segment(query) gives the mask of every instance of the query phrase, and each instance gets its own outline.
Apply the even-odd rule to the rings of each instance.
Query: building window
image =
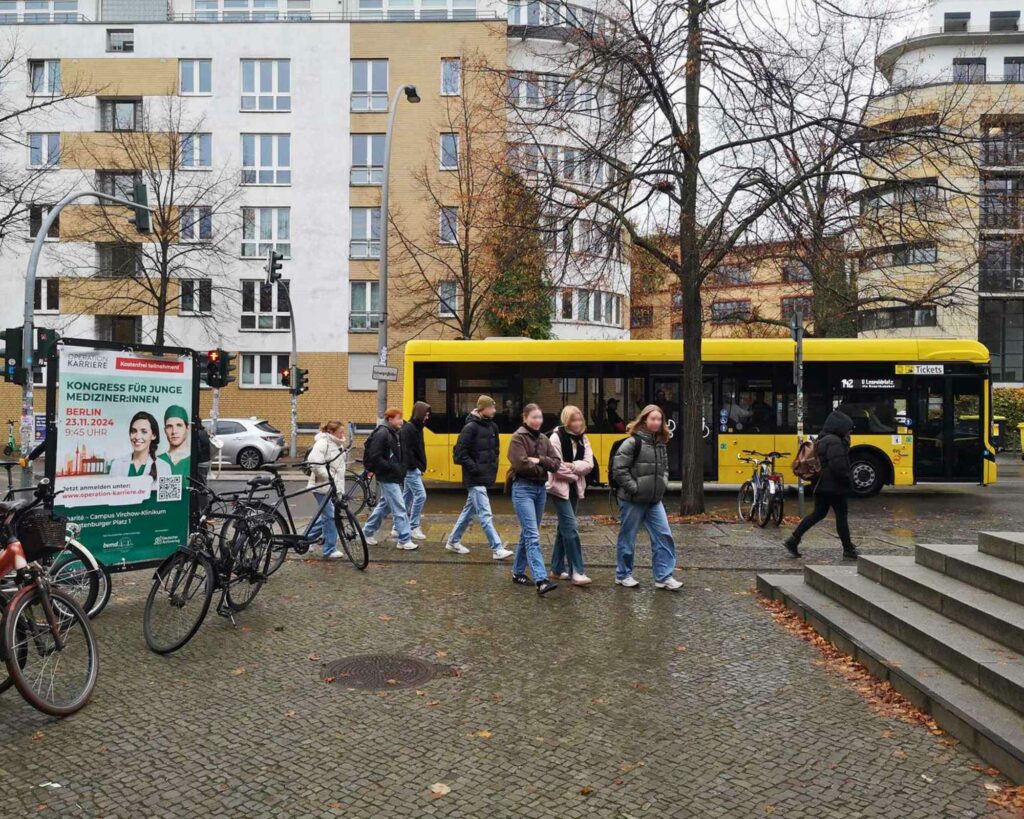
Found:
[[[311,0],[288,0],[287,5],[287,18],[290,20],[311,20]]]
[[[458,96],[461,92],[461,58],[443,58],[441,61],[441,87],[440,91],[442,96]]]
[[[714,271],[713,275],[715,283],[721,285],[738,285],[751,283],[752,279],[752,270],[751,266],[747,264],[734,263],[732,264],[720,264]]]
[[[781,299],[781,318],[788,323],[792,321],[798,311],[802,321],[812,320],[812,299],[808,297],[786,297]]]
[[[1018,31],[1018,27],[1020,15],[1020,10],[1012,11],[994,11],[990,12],[990,30],[994,32],[1009,32]]]
[[[590,291],[585,289],[579,289],[577,292],[577,316],[579,321],[586,322],[590,321]]]
[[[1006,57],[1004,60],[1004,80],[1008,82],[1020,82],[1024,81],[1024,57]]]
[[[1022,226],[1022,203],[1024,203],[1024,179],[1016,177],[983,179],[980,206],[981,228],[995,228],[1016,229]]]
[[[443,207],[440,209],[439,230],[439,241],[443,244],[457,244],[458,240],[458,207]]]
[[[944,22],[943,31],[947,33],[954,32],[967,32],[969,21],[971,16],[970,12],[958,12],[952,13],[948,12],[944,14]]]
[[[244,280],[241,284],[242,299],[240,329],[251,331],[282,331],[291,329],[291,323],[288,280],[282,280],[273,285],[269,285],[263,280]]]
[[[107,29],[106,36],[106,40],[107,44],[106,48],[107,52],[126,53],[130,53],[134,52],[134,29]]]
[[[863,311],[859,316],[860,330],[865,331],[871,331],[923,327],[937,327],[937,311],[935,307],[911,307],[903,306]]]
[[[101,130],[107,132],[130,132],[143,130],[143,104],[141,100],[136,99],[132,100],[100,100],[101,124]]]
[[[456,316],[458,305],[458,298],[457,283],[454,281],[443,281],[438,284],[437,292],[438,294],[438,316],[445,317],[451,318]]]
[[[60,158],[60,133],[33,133],[29,135],[30,159],[30,166],[35,168],[58,167]]]
[[[212,313],[212,282],[208,279],[199,279],[197,280],[182,280],[180,284],[181,289],[179,310],[179,314],[191,314],[196,315]]]
[[[349,353],[348,358],[348,387],[350,391],[376,391],[378,383],[373,377],[372,372],[373,368],[378,362],[378,354]]]
[[[180,230],[181,240],[185,242],[196,242],[209,241],[213,238],[212,225],[212,206],[193,206],[182,210],[180,222]]]
[[[440,170],[457,170],[459,162],[459,141],[458,134],[454,133],[442,133],[440,140]]]
[[[355,185],[381,185],[383,181],[385,134],[351,134],[352,162],[350,184]]]
[[[380,208],[373,208],[358,207],[350,208],[351,226],[350,259],[378,259],[380,255]]]
[[[787,283],[802,283],[812,281],[812,274],[810,269],[803,261],[796,259],[787,259],[782,264],[782,273],[783,281]]]
[[[242,79],[242,89],[240,105],[242,111],[278,112],[291,110],[290,71],[290,61],[286,59],[263,59],[259,60],[243,59],[241,63]]]
[[[920,245],[907,245],[896,248],[892,253],[892,265],[899,266],[933,263],[937,262],[937,246],[933,244],[924,244]]]
[[[34,297],[34,312],[39,313],[59,313],[60,308],[59,295],[59,278],[39,278],[35,280]]]
[[[282,207],[244,207],[242,211],[242,237],[241,256],[247,258],[264,257],[271,248],[286,258],[291,256],[290,229],[290,208]]]
[[[135,187],[141,180],[140,175],[134,172],[96,171],[96,178],[97,190],[106,194],[130,201],[134,201]]]
[[[640,329],[653,327],[654,319],[654,310],[653,306],[643,305],[632,305],[630,311],[630,325],[631,329]]]
[[[716,302],[712,303],[711,318],[712,322],[719,323],[735,323],[751,316],[751,300],[732,300]]]
[[[353,60],[351,64],[352,77],[351,110],[355,112],[374,112],[387,111],[389,103],[388,90],[388,60]]]
[[[285,353],[241,353],[242,369],[240,386],[244,388],[281,388],[281,372],[290,367],[289,355]]]
[[[560,294],[561,298],[560,318],[564,321],[571,321],[573,318],[573,289],[563,289]]]
[[[30,92],[34,95],[57,95],[62,92],[61,77],[61,66],[60,60],[29,60]]]
[[[179,63],[180,78],[179,93],[183,96],[210,95],[212,91],[212,61],[208,59],[181,59]]]
[[[682,322],[672,322],[670,329],[670,338],[674,340],[682,340],[684,337]]]
[[[242,134],[242,184],[251,185],[291,185],[290,152],[290,134]]]
[[[979,290],[983,292],[997,293],[1014,292],[1024,292],[1024,246],[1020,242],[1007,240],[990,240],[981,242],[979,268]]]
[[[379,283],[375,281],[351,281],[350,286],[350,313],[349,330],[355,332],[374,331],[378,329],[380,320],[379,305]]]
[[[143,269],[141,246],[136,244],[98,244],[98,274],[103,277],[113,277],[118,278],[139,276]]]
[[[1024,299],[991,299],[981,298],[979,302],[979,341],[989,349],[991,356],[991,378],[993,382],[1014,383],[1024,382]]]
[[[953,81],[964,83],[983,83],[986,79],[986,58],[969,57],[971,58],[953,58]]]
[[[46,217],[52,205],[48,204],[33,204],[29,206],[29,237],[34,239],[38,234],[42,226],[43,221]],[[60,235],[60,216],[58,215],[46,234],[46,238],[51,239],[59,239]]]
[[[181,134],[181,165],[182,169],[212,168],[212,133],[207,133]]]

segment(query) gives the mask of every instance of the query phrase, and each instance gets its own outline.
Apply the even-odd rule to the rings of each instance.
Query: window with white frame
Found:
[[[135,187],[141,180],[141,176],[135,172],[113,171],[96,171],[96,189],[108,195],[131,201],[134,201]]]
[[[291,110],[292,100],[290,86],[290,60],[284,59],[241,59],[242,87],[240,105],[242,111],[278,112]]]
[[[180,159],[181,169],[212,168],[212,133],[190,133],[181,135],[181,154]]]
[[[241,314],[240,329],[248,331],[282,331],[291,329],[291,323],[288,280],[282,280],[269,286],[264,280],[244,280],[241,284]]]
[[[622,323],[622,296],[615,293],[587,288],[576,288],[575,293],[575,313],[573,313],[573,289],[563,289],[559,318],[564,321],[575,320],[580,323],[596,324],[621,327]]]
[[[78,6],[77,0],[25,0],[21,5],[14,0],[5,0],[0,6],[0,24],[14,24],[20,22],[28,24],[45,23],[73,23],[79,21]],[[19,4],[24,9],[19,20]]]
[[[363,353],[349,353],[348,358],[348,387],[350,391],[377,391],[377,382],[373,377],[372,372],[373,368],[378,362],[378,357],[376,353],[367,354]]]
[[[351,166],[350,185],[380,185],[383,181],[385,134],[351,134],[351,142],[352,162]]]
[[[287,0],[287,16],[289,20],[311,20],[311,0]]]
[[[351,227],[350,258],[357,259],[375,259],[380,257],[380,208],[355,207],[350,209]]]
[[[440,170],[457,170],[459,163],[459,137],[457,133],[442,133],[440,139]]]
[[[213,236],[212,225],[212,206],[199,205],[182,209],[180,223],[180,234],[182,242],[203,242],[212,240]]]
[[[59,278],[36,278],[34,292],[34,312],[39,313],[59,313],[60,309],[59,292]]]
[[[34,95],[56,95],[62,92],[60,59],[51,59],[47,60],[29,60],[30,93]]]
[[[351,65],[352,80],[351,103],[351,110],[355,112],[372,112],[387,111],[389,106],[388,85],[388,60],[352,60]]]
[[[441,317],[455,317],[457,313],[458,303],[458,290],[456,282],[450,280],[440,282],[437,289],[438,297],[438,315]]]
[[[208,279],[186,279],[180,281],[180,292],[179,313],[195,315],[210,314],[212,310],[212,282]]]
[[[248,185],[291,185],[290,152],[290,134],[251,134],[242,134],[242,183]]]
[[[241,372],[240,387],[245,388],[281,388],[281,372],[290,367],[288,353],[241,353]]]
[[[278,10],[278,0],[221,0],[223,6],[222,19],[226,21],[271,21],[279,19]],[[202,3],[203,8],[217,9],[217,0],[195,0],[197,11]]]
[[[122,53],[134,53],[134,29],[107,29],[107,52]]]
[[[212,61],[208,59],[180,59],[179,64],[179,95],[188,96],[211,95],[212,91]]]
[[[243,207],[242,212],[242,233],[241,256],[245,258],[265,257],[270,248],[288,259],[291,254],[290,229],[290,207]]]
[[[100,101],[101,124],[100,129],[106,132],[130,132],[143,130],[143,104],[141,99],[106,99]]]
[[[28,135],[30,152],[30,166],[34,168],[57,167],[59,163],[60,153],[60,133],[33,133]]]
[[[98,243],[96,247],[97,251],[97,259],[98,275],[102,277],[124,278],[133,277],[140,274],[143,268],[142,246],[138,244],[116,243]]]
[[[461,58],[442,58],[441,63],[441,87],[440,91],[442,96],[458,96],[461,92]]]
[[[48,204],[31,204],[29,207],[29,238],[35,238],[38,234],[44,220],[48,214],[52,205]],[[60,216],[58,214],[48,231],[46,237],[48,239],[59,239],[60,233]]]
[[[378,329],[380,320],[379,295],[379,283],[375,281],[351,281],[350,286],[350,313],[349,330],[355,332],[374,331]]]
[[[456,244],[458,240],[458,208],[445,206],[440,209],[439,230],[439,241],[443,244]]]

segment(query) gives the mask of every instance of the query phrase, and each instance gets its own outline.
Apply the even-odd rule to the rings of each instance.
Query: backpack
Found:
[[[608,481],[609,492],[613,493],[620,489],[614,477],[613,465],[615,457],[621,445],[631,438],[635,438],[635,436],[630,436],[630,438],[624,438],[614,443],[610,452],[609,460]],[[634,448],[631,464],[631,468],[636,465],[642,446],[641,442],[637,439],[637,444]]]
[[[309,476],[312,474],[312,466],[308,462],[313,449],[311,447],[305,451],[302,460],[302,466],[300,467],[301,471],[304,475]]]
[[[804,441],[799,446],[798,451],[792,463],[791,468],[793,472],[797,477],[806,481],[816,479],[821,474],[821,462],[817,450],[816,442],[810,441]]]

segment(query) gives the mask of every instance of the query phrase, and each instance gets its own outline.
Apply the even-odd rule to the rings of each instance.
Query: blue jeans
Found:
[[[411,529],[416,529],[420,527],[421,515],[427,496],[422,477],[422,472],[417,469],[412,469],[407,472],[404,485],[404,502],[409,516]]]
[[[496,551],[502,547],[501,539],[493,523],[493,518],[486,486],[470,486],[468,490],[466,502],[449,537],[449,542],[458,543],[475,515],[478,520],[492,551]]]
[[[323,555],[328,556],[337,549],[337,541],[338,535],[335,520],[335,513],[333,501],[328,500],[320,516],[310,529],[308,535],[312,539],[323,537]],[[329,494],[325,492],[313,492],[318,507]]]
[[[548,577],[540,547],[540,536],[539,529],[543,515],[547,497],[545,484],[522,480],[516,480],[513,484],[512,493],[513,506],[521,527],[520,538],[515,551],[513,566],[513,575],[525,574],[528,562],[533,581],[540,582]]]
[[[584,564],[576,514],[577,502],[573,499],[564,499],[553,495],[551,496],[558,519],[558,526],[554,543],[551,561],[552,573],[557,576],[564,572],[568,562],[568,571],[584,574]]]
[[[620,517],[620,529],[617,542],[617,558],[616,579],[622,579],[632,574],[634,561],[635,540],[641,524],[643,524],[651,540],[652,552],[652,569],[655,580],[660,582],[672,575],[676,562],[674,541],[671,533],[665,508],[661,502],[654,504],[637,504],[619,499]]]
[[[367,521],[364,527],[364,534],[369,537],[375,534],[379,529],[384,519],[389,514],[393,515],[394,527],[398,534],[398,542],[403,544],[411,541],[411,531],[404,501],[402,486],[397,483],[385,483],[379,482],[378,486],[381,497]]]

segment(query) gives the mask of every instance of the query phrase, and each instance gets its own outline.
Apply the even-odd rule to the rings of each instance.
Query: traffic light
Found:
[[[222,386],[221,379],[221,351],[218,349],[206,352],[206,382],[209,387],[214,388],[218,388]]]
[[[267,260],[264,268],[267,275],[266,284],[272,284],[278,281],[283,277],[281,272],[283,255],[274,251],[272,246],[267,250]]]
[[[24,385],[26,381],[23,363],[23,345],[22,341],[23,327],[5,328],[4,337],[5,344],[3,368],[5,382]]]
[[[300,395],[308,391],[309,387],[307,382],[308,370],[297,367],[294,370],[294,382],[293,391],[295,395]]]
[[[143,207],[134,207],[134,217],[130,219],[130,223],[134,224],[138,233],[143,234],[148,234],[152,232],[151,212]],[[136,182],[133,191],[133,200],[137,205],[148,206],[148,190],[145,182]]]
[[[291,370],[288,366],[280,371],[280,381],[282,386],[291,388]]]
[[[35,361],[40,362],[52,353],[55,345],[60,340],[60,336],[54,329],[37,327],[35,331],[36,333],[36,352],[34,357]]]
[[[234,362],[236,354],[223,350],[219,350],[220,359],[220,386],[226,386],[235,381],[234,373],[235,369]]]

